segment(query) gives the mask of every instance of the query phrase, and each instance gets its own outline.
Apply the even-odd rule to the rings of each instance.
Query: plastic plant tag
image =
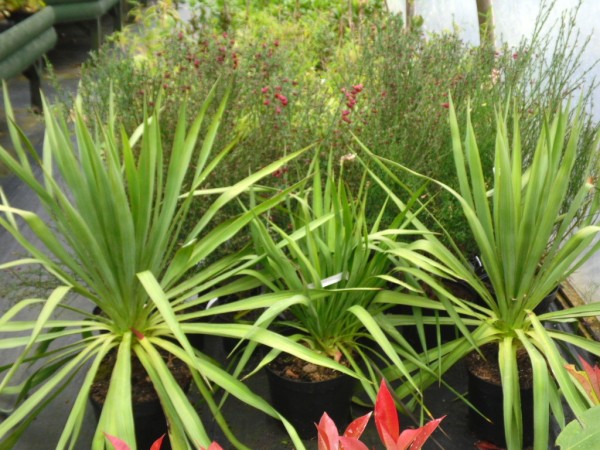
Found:
[[[339,273],[331,276],[321,280],[321,286],[324,288],[337,283],[342,280],[342,279],[347,280],[349,276],[349,274],[345,272],[341,272]],[[308,288],[313,289],[316,287],[313,285],[315,284],[311,283],[307,285]]]

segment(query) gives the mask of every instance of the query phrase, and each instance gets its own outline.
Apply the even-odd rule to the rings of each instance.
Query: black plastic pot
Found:
[[[279,375],[267,366],[268,381],[272,404],[295,428],[301,438],[306,439],[314,438],[317,434],[315,423],[318,423],[324,411],[334,420],[339,429],[343,430],[349,422],[350,416],[350,405],[354,383],[354,379],[346,374],[330,380],[315,382],[307,382],[290,379]]]
[[[137,448],[144,450],[150,448],[153,442],[168,432],[167,421],[160,400],[147,376],[147,372],[136,357],[132,357],[132,406]],[[91,389],[90,399],[96,418],[99,419],[104,405],[112,374],[112,368],[116,355],[112,350],[102,362]],[[181,360],[171,357],[168,353],[161,351],[161,354],[179,385],[186,393],[190,388],[192,376],[188,368]],[[170,450],[171,446],[168,436],[165,436],[160,450]]]
[[[159,400],[133,404],[133,411],[137,448],[145,450],[150,448],[153,442],[159,438],[164,434],[168,433],[167,422]],[[103,405],[90,397],[95,416],[99,420]],[[171,446],[167,435],[165,436],[161,450],[170,450]]]
[[[506,446],[503,412],[503,397],[502,386],[482,379],[468,369],[468,388],[467,399],[480,413],[469,407],[468,420],[470,429],[479,439],[493,443],[502,448]],[[533,387],[520,388],[523,428],[523,446],[527,447],[533,443]]]
[[[551,292],[533,309],[536,314],[542,314],[548,312],[552,310],[552,306],[555,302],[559,288],[558,287]]]

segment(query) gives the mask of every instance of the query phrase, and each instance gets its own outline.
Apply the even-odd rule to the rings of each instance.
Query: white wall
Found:
[[[429,31],[451,30],[454,24],[458,26],[465,40],[475,45],[479,43],[476,6],[476,0],[415,0],[415,12],[424,18],[424,30]],[[540,9],[541,0],[493,0],[495,16],[497,41],[515,45],[524,37],[529,37],[533,30],[533,25]],[[582,0],[576,23],[583,36],[591,35],[591,40],[584,54],[583,67],[589,67],[600,58],[600,0]],[[556,0],[549,22],[550,25],[560,18],[561,14],[576,7],[578,0]],[[403,12],[405,0],[388,0],[388,4],[393,11]],[[600,92],[596,97],[595,115],[600,119]],[[596,67],[593,75],[600,79],[600,67]]]

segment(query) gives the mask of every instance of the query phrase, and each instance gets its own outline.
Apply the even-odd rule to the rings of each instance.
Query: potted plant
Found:
[[[73,129],[58,112],[45,106],[46,135],[42,157],[16,126],[6,90],[5,103],[16,157],[1,147],[0,160],[36,194],[49,219],[35,213],[10,206],[2,194],[0,223],[23,247],[31,257],[3,264],[0,268],[37,263],[63,283],[46,299],[25,299],[14,305],[0,320],[3,348],[18,350],[13,363],[2,367],[4,374],[0,387],[0,393],[16,395],[14,407],[0,425],[0,439],[2,447],[11,447],[50,400],[70,385],[76,372],[83,375],[57,448],[75,446],[92,386],[102,370],[109,372],[109,384],[91,449],[103,449],[108,444],[103,433],[121,437],[135,447],[134,408],[132,404],[132,359],[142,365],[151,381],[169,426],[168,435],[174,449],[207,446],[212,442],[184,390],[169,369],[168,362],[177,358],[190,371],[193,387],[199,390],[228,439],[237,447],[244,447],[229,430],[213,398],[213,384],[274,417],[281,417],[268,403],[191,346],[185,334],[223,333],[237,338],[247,335],[251,327],[208,324],[194,320],[211,312],[196,308],[214,296],[246,288],[232,284],[207,292],[253,262],[239,255],[228,255],[210,264],[206,262],[214,251],[254,218],[285,198],[287,189],[222,224],[213,223],[213,216],[229,201],[246,192],[251,185],[297,156],[301,150],[269,165],[230,187],[204,191],[199,189],[240,136],[232,136],[232,141],[220,154],[210,154],[228,96],[224,97],[208,126],[200,147],[196,145],[206,112],[215,94],[214,87],[188,129],[185,106],[182,108],[169,158],[162,146],[158,107],[131,136],[119,132],[119,125],[112,119],[92,134],[88,118],[82,117],[80,104],[76,105]],[[179,233],[195,198],[212,203],[182,241]],[[289,424],[285,423],[297,448],[304,448]],[[301,346],[291,342],[287,351],[305,353]],[[190,185],[183,185],[187,170],[193,170]],[[100,369],[111,354],[115,366]],[[58,311],[71,311],[68,318],[55,316]],[[73,292],[80,299],[74,304],[67,297]],[[103,314],[92,314],[92,307],[98,306]],[[23,378],[22,370],[36,364]],[[22,229],[23,222],[31,234]]]
[[[346,429],[341,437],[335,423],[325,412],[317,426],[318,436],[318,450],[338,450],[342,449],[368,450],[368,446],[359,439],[364,431],[372,414],[374,414],[374,418],[379,437],[386,450],[420,450],[445,417],[435,419],[416,429],[408,428],[400,432],[400,426],[394,400],[384,380],[382,379],[375,403],[374,411],[355,419]]]
[[[535,449],[548,448],[550,410],[561,426],[565,426],[561,395],[577,416],[586,409],[573,380],[568,374],[559,347],[564,342],[600,355],[600,343],[543,326],[555,322],[574,321],[581,317],[599,315],[600,305],[592,304],[537,315],[533,312],[537,305],[569,275],[593,255],[600,245],[593,242],[600,228],[593,224],[598,212],[599,197],[593,179],[571,179],[580,144],[579,135],[583,121],[580,107],[569,121],[569,107],[545,118],[531,161],[525,161],[522,156],[517,105],[512,109],[512,127],[509,132],[509,106],[503,111],[497,111],[497,124],[493,184],[486,185],[476,140],[469,117],[463,146],[453,104],[449,105],[454,157],[459,185],[458,191],[433,179],[456,198],[465,215],[478,248],[488,281],[483,281],[458,251],[452,251],[433,234],[427,234],[413,245],[438,263],[426,269],[439,276],[465,282],[473,288],[481,299],[480,303],[457,298],[451,292],[439,290],[437,299],[415,301],[400,292],[384,292],[382,297],[429,309],[445,309],[450,317],[438,319],[440,326],[457,325],[462,332],[460,337],[422,355],[433,371],[441,374],[472,352],[481,359],[484,349],[491,346],[492,362],[496,363],[500,377],[504,432],[507,449],[523,449],[523,407],[518,360],[525,359],[531,366],[531,382],[533,401],[533,436]],[[389,176],[395,177],[389,167],[411,171],[391,161],[376,160]],[[402,203],[382,180],[374,177],[402,208]],[[421,372],[416,378],[426,384],[434,382],[429,373]],[[576,189],[569,204],[565,200],[568,189]],[[576,216],[581,219],[576,230],[571,227]],[[592,144],[597,152],[599,140],[598,136]],[[419,221],[414,220],[415,227],[423,228]],[[416,258],[415,264],[424,265]]]
[[[369,230],[365,214],[365,202],[368,194],[365,176],[355,195],[344,183],[343,164],[353,157],[343,158],[339,176],[334,173],[333,157],[330,153],[323,183],[318,154],[309,168],[309,189],[293,196],[288,203],[286,217],[258,218],[251,223],[255,248],[263,269],[245,272],[261,281],[267,290],[288,297],[285,301],[265,305],[266,309],[255,323],[255,327],[279,330],[279,336],[266,343],[272,349],[258,366],[266,365],[274,407],[293,423],[301,436],[312,436],[312,424],[317,421],[324,410],[340,424],[348,419],[350,402],[354,381],[359,380],[370,401],[374,401],[382,367],[391,367],[404,376],[418,398],[419,386],[413,382],[403,361],[408,360],[427,371],[414,357],[415,353],[397,331],[388,325],[384,314],[393,304],[377,300],[377,294],[392,280],[398,282],[390,272],[401,265],[394,256],[382,250],[384,243],[403,235],[421,234],[411,229],[404,213],[397,216],[394,230],[379,230],[380,216]],[[291,341],[300,343],[312,352],[335,364],[324,367],[282,351],[284,344]]]

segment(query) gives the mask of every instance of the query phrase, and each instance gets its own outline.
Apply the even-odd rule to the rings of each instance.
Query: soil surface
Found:
[[[335,379],[343,374],[335,370],[313,364],[287,354],[284,354],[277,357],[274,361],[269,364],[269,369],[280,376],[294,380],[309,382],[317,382]],[[343,360],[342,364],[347,365]]]
[[[493,384],[501,385],[501,380],[500,371],[498,363],[498,344],[486,344],[480,348],[482,354],[475,352],[470,353],[466,358],[467,369],[474,375],[481,379]],[[524,348],[517,349],[517,363],[519,375],[520,386],[522,389],[531,387],[533,382],[533,374],[530,360],[528,355]]]
[[[135,404],[151,402],[158,400],[158,395],[145,369],[141,363],[136,357],[132,357],[132,375],[131,379],[132,391],[132,402]],[[110,378],[112,374],[112,369],[116,362],[116,351],[112,350],[107,356],[101,365],[99,372],[91,388],[91,396],[93,401],[101,405],[104,404],[110,383]],[[186,389],[189,385],[191,381],[191,373],[187,365],[167,352],[161,351],[161,354],[167,365],[180,387]]]

